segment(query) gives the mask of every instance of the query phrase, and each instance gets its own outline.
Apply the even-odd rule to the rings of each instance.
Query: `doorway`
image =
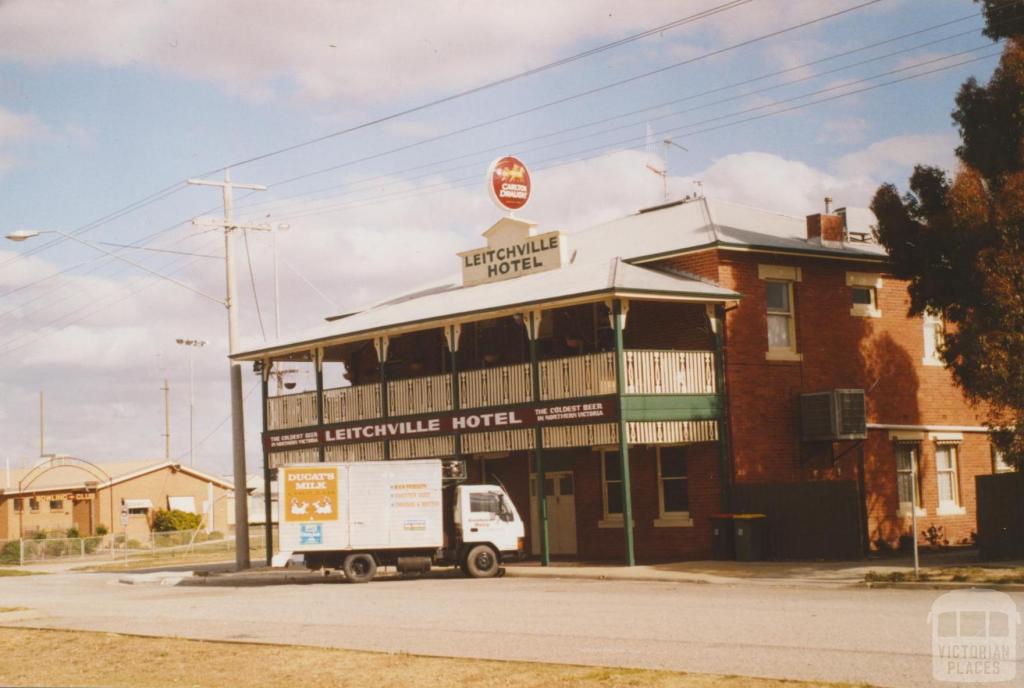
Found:
[[[572,471],[558,471],[545,473],[545,491],[548,515],[549,550],[552,555],[577,555],[577,543],[574,476]],[[531,548],[534,555],[540,555],[540,534],[539,511],[537,501],[537,476],[532,474],[530,484],[531,534]]]

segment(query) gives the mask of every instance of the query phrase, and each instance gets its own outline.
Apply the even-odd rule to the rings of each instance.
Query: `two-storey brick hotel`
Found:
[[[754,511],[768,514],[774,556],[856,557],[871,547],[891,547],[910,532],[911,509],[916,509],[919,530],[931,528],[950,544],[968,541],[975,526],[974,475],[996,471],[981,416],[968,406],[937,358],[942,322],[907,318],[907,286],[886,274],[886,257],[850,211],[797,218],[697,197],[651,209],[580,232],[537,231],[533,223],[506,216],[485,232],[486,246],[458,254],[462,272],[354,313],[330,317],[317,330],[235,356],[256,363],[263,375],[264,451],[268,472],[285,463],[452,457],[465,459],[471,478],[504,483],[527,522],[532,553],[627,561],[706,558],[711,550],[710,516],[721,512]],[[864,396],[860,435],[808,436],[800,395],[850,389]],[[273,369],[301,362],[314,369],[315,389],[271,396]]]

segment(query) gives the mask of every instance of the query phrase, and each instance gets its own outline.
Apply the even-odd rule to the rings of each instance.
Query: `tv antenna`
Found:
[[[664,147],[663,166],[659,168],[649,163],[645,164],[649,170],[661,177],[662,180],[664,201],[669,201],[669,194],[667,182],[669,171],[669,151],[672,146],[689,153],[688,149],[674,142],[669,136],[661,140]]]

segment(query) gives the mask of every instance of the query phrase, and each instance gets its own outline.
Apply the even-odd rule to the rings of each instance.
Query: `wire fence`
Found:
[[[170,559],[201,561],[229,560],[234,558],[236,543],[234,532],[224,533],[201,530],[153,532],[138,536],[119,534],[74,538],[28,538],[0,541],[0,565],[22,566],[31,564],[79,561],[87,563],[117,560],[138,564],[151,560],[157,563]],[[266,555],[265,531],[263,527],[251,527],[249,531],[250,556],[255,559]],[[275,526],[273,540],[277,543],[277,530]]]

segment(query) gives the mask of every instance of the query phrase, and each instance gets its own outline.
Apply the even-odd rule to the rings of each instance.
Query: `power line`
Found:
[[[543,65],[409,108],[305,141],[245,159],[205,172],[201,176],[212,175],[232,167],[237,167],[320,143],[324,141],[380,124],[504,84],[574,62],[643,38],[707,18],[749,3],[752,0],[734,0],[625,38]]]
[[[266,334],[256,286],[255,277],[248,238],[248,230],[243,228],[242,231],[244,242],[250,282],[256,310],[259,326],[263,340],[266,341]]]
[[[427,176],[462,169],[464,165],[437,171],[437,165],[475,157],[498,150],[512,148],[565,133],[585,129],[628,116],[658,109],[789,73],[896,41],[980,15],[976,13],[966,17],[919,30],[808,62],[803,64],[769,73],[635,110],[511,142],[489,147],[458,156],[385,173],[351,183],[348,188],[359,186],[425,168],[431,169]],[[742,94],[659,116],[657,120],[724,103],[826,76],[906,53],[976,32],[972,29],[864,60]],[[277,207],[284,201],[335,188],[331,186],[317,190],[251,204],[247,208],[262,206]],[[559,145],[605,133],[612,130],[561,141],[551,145]],[[527,149],[521,152],[541,150],[549,145]],[[350,196],[349,191],[328,197]],[[415,181],[420,177],[402,181]],[[346,165],[359,161],[352,161]]]
[[[857,5],[777,30],[662,67],[579,92],[492,119],[470,125],[424,140],[313,172],[291,177],[274,183],[267,186],[281,186],[319,174],[375,159],[468,132],[569,102],[701,61],[819,23],[829,20],[883,1],[884,0],[868,0]],[[337,132],[301,145],[307,145],[335,136],[350,133],[351,129]],[[286,151],[282,150],[254,159],[259,159]]]
[[[683,131],[692,127],[723,120],[793,101],[851,86],[868,80],[861,80],[752,108],[657,132],[657,136],[672,135],[691,137],[797,110],[937,73],[982,60],[999,56],[997,52],[913,75],[836,95],[739,120],[690,132]],[[412,192],[401,192],[376,199],[368,199],[338,206],[305,211],[280,217],[294,219],[330,212],[365,207],[387,201],[402,200],[418,196],[444,186],[452,190],[479,183],[479,175],[473,175],[454,182],[446,181],[424,187]],[[622,147],[635,142],[645,141],[646,135],[608,143],[539,161],[533,165],[537,171],[560,165],[543,166],[546,161],[560,161],[571,156],[597,151],[596,155],[574,160],[578,162],[602,156],[613,151],[612,147],[619,146],[618,150],[631,149]],[[869,77],[873,79],[920,66],[926,63]],[[946,56],[938,59],[948,59],[953,56]]]

